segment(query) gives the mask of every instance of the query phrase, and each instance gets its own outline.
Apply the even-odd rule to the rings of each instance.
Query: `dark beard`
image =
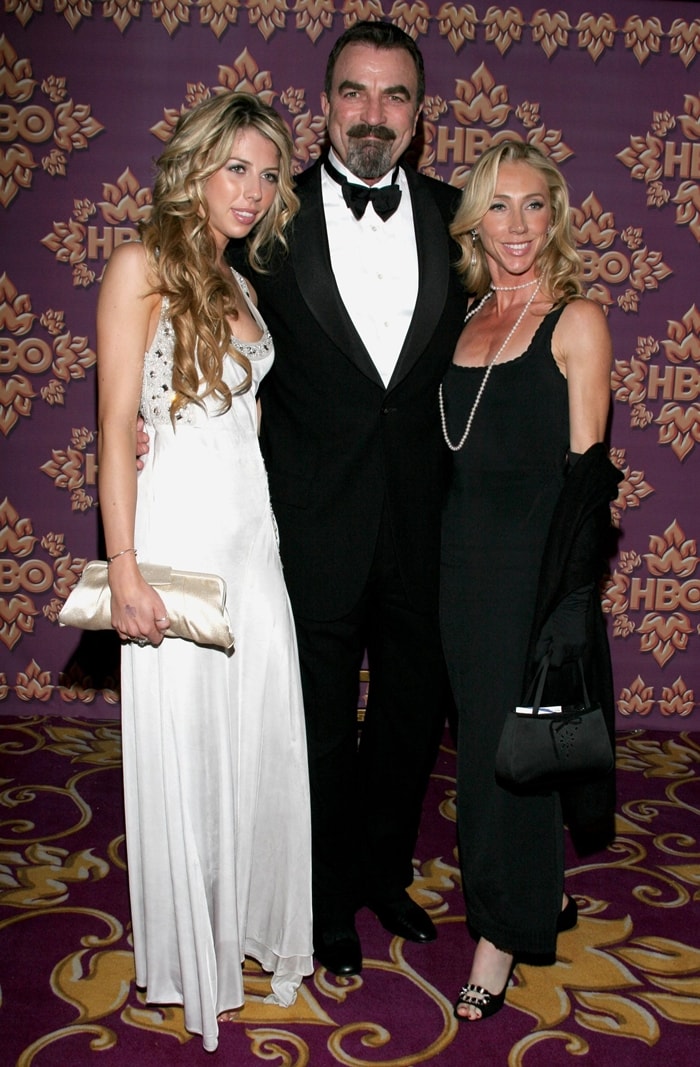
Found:
[[[345,163],[349,171],[358,178],[366,180],[379,179],[389,172],[392,166],[392,149],[396,135],[390,128],[382,126],[371,127],[365,124],[359,124],[348,130],[349,145]]]

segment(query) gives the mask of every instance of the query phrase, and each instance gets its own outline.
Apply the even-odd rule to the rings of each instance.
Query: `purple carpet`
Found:
[[[580,861],[568,846],[568,889],[577,897],[581,915],[576,929],[559,936],[557,962],[549,967],[518,966],[504,1010],[490,1020],[460,1025],[452,1016],[452,1000],[467,977],[473,946],[466,932],[454,840],[455,757],[447,734],[430,786],[416,858],[415,899],[428,908],[440,930],[436,943],[421,947],[390,936],[367,910],[357,916],[366,964],[360,977],[340,981],[319,968],[289,1010],[263,1004],[269,982],[252,966],[246,969],[246,1007],[221,1019],[219,1051],[211,1056],[183,1028],[181,1009],[146,1005],[134,985],[126,878],[118,722],[36,717],[0,720],[0,1067],[166,1067],[198,1063],[279,1067],[415,1067],[428,1063],[449,1067],[523,1067],[689,1065],[698,1061],[700,1014],[700,748],[697,735],[642,732],[618,735],[617,757],[619,773],[618,833],[614,847]]]

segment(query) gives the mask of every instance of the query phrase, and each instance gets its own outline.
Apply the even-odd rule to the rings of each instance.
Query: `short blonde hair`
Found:
[[[485,254],[480,242],[473,243],[471,231],[476,230],[493,201],[500,165],[504,163],[525,163],[542,174],[547,185],[550,200],[551,222],[546,243],[539,254],[536,267],[544,286],[558,303],[564,303],[582,294],[582,261],[576,249],[571,227],[568,188],[557,166],[536,147],[519,141],[506,140],[486,150],[468,174],[461,201],[449,231],[463,251],[456,268],[462,274],[466,290],[478,297],[483,296],[489,288],[491,278]],[[474,251],[476,262],[471,264]]]

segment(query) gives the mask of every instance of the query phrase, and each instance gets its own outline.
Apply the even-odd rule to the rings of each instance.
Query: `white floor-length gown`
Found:
[[[238,278],[263,336],[256,344],[233,342],[250,359],[255,385],[222,414],[218,399],[187,405],[173,429],[170,417],[173,333],[164,299],[157,333],[145,359],[142,411],[150,437],[150,451],[139,477],[135,543],[140,561],[220,574],[227,583],[227,608],[236,645],[233,653],[201,647],[184,640],[166,638],[159,648],[125,645],[122,666],[122,708],[127,849],[137,984],[146,988],[149,1003],[183,1004],[187,1030],[202,1034],[205,1049],[217,1048],[217,1014],[243,1004],[242,959],[250,955],[272,974],[272,999],[282,1005],[292,1004],[302,977],[312,972],[309,794],[302,699],[293,621],[282,572],[264,465],[258,443],[255,391],[274,358],[271,337]],[[241,381],[243,370],[232,358],[226,361],[225,378],[231,388]]]

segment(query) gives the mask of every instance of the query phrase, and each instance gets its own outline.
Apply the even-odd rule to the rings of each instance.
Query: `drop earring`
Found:
[[[476,244],[478,236],[477,230],[471,230],[472,242],[472,250],[470,262],[470,269],[474,269],[477,264]]]

